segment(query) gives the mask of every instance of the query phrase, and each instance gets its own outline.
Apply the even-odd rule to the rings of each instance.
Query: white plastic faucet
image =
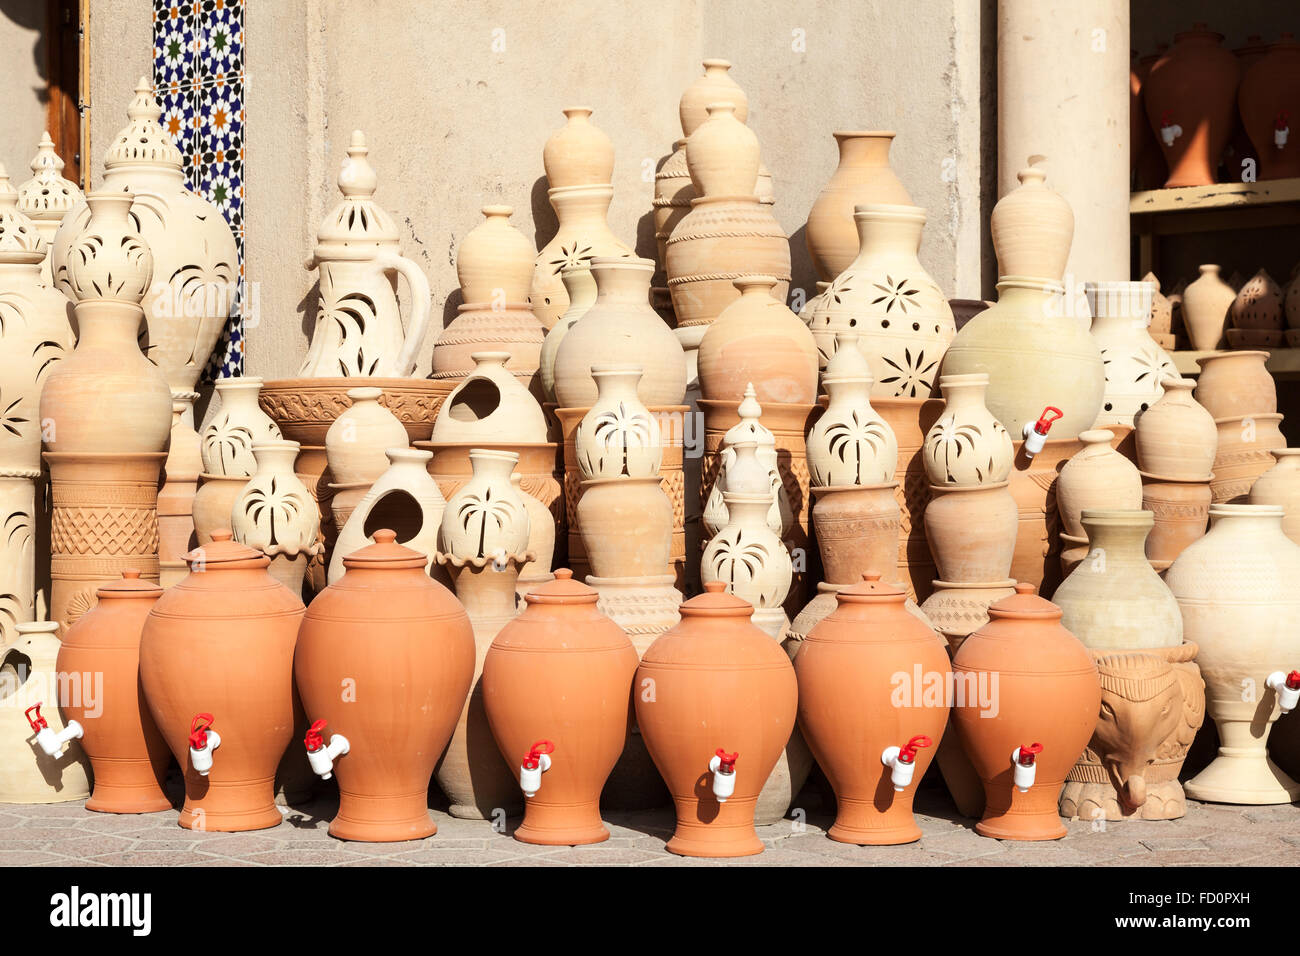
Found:
[[[1300,701],[1300,671],[1293,670],[1288,674],[1281,671],[1275,671],[1266,678],[1266,686],[1274,691],[1277,696],[1281,712],[1285,714],[1293,710]]]
[[[729,754],[722,748],[718,748],[708,765],[710,771],[713,775],[712,790],[720,805],[733,795],[735,790],[736,774],[735,764],[738,757],[738,752]]]
[[[534,743],[525,757],[521,765],[520,776],[520,786],[526,797],[531,798],[540,790],[543,773],[551,768],[552,762],[551,755],[556,747],[550,740],[541,740]]]
[[[310,765],[313,771],[325,781],[332,777],[334,759],[350,752],[350,744],[347,738],[340,734],[332,735],[328,744],[324,744],[322,732],[327,723],[325,719],[314,721],[308,730],[304,740]]]
[[[918,735],[911,738],[903,747],[894,746],[886,747],[881,756],[881,763],[892,769],[891,780],[896,792],[901,792],[912,783],[915,767],[915,760],[918,748],[931,747],[933,742],[928,736]]]
[[[61,732],[56,733],[48,726],[48,722],[40,713],[41,701],[27,709],[24,713],[36,735],[36,742],[49,757],[56,758],[62,755],[64,746],[71,740],[82,738],[84,733],[82,725],[76,720],[69,721]]]
[[[1034,784],[1036,776],[1036,755],[1042,752],[1043,746],[1039,743],[1034,743],[1027,746],[1018,747],[1011,753],[1011,760],[1013,767],[1013,779],[1016,789],[1022,792],[1027,792]]]
[[[212,727],[214,716],[209,713],[200,713],[193,718],[189,740],[189,753],[191,764],[197,773],[206,777],[213,766],[213,753],[221,744],[221,737]]]

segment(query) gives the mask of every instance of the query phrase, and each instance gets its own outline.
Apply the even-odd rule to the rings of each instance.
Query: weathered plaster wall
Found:
[[[90,72],[89,156],[84,160],[90,167],[92,188],[99,185],[103,178],[103,156],[116,133],[129,123],[126,111],[139,77],[152,77],[152,7],[146,0],[91,0],[88,32]]]
[[[0,158],[15,185],[30,177],[29,165],[45,123],[47,107],[45,49],[41,34],[45,19],[45,0],[0,0],[0,60],[3,64],[4,88],[4,106],[0,110]]]

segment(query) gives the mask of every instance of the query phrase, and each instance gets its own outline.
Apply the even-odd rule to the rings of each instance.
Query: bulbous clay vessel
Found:
[[[814,627],[801,644],[794,666],[799,688],[798,723],[835,793],[838,815],[827,836],[841,842],[871,845],[900,844],[920,840],[922,833],[912,817],[912,800],[947,726],[948,710],[945,704],[951,675],[947,654],[936,633],[905,609],[906,591],[881,581],[878,573],[867,573],[865,581],[837,592],[838,608]],[[912,770],[895,771],[900,763]],[[900,685],[897,674],[909,679]]]
[[[220,400],[220,409],[203,429],[201,451],[206,475],[250,478],[257,469],[252,449],[254,442],[282,439],[278,425],[259,407],[258,396],[264,381],[259,377],[221,378],[213,385]]]
[[[926,537],[941,581],[947,583],[982,583],[986,585],[1007,587],[1016,545],[1017,507],[1007,482],[965,486],[933,486],[924,514]]]
[[[1245,502],[1255,481],[1275,464],[1270,450],[1285,446],[1286,441],[1280,429],[1283,416],[1279,414],[1261,414],[1229,418],[1216,419],[1218,438],[1213,477],[1210,484],[1214,503]]]
[[[56,669],[70,692],[59,707],[65,719],[78,721],[85,731],[80,744],[89,757],[94,774],[94,789],[85,806],[89,810],[112,813],[148,813],[172,809],[162,787],[171,755],[144,701],[139,670],[141,632],[149,612],[163,592],[160,586],[141,580],[138,572],[126,571],[121,580],[98,589],[99,602],[68,631],[59,650]]]
[[[1073,235],[1074,217],[1068,202],[1046,184],[1045,156],[1029,156],[1027,166],[1017,173],[1019,185],[998,200],[990,216],[990,230],[1001,277],[1028,277],[1055,282],[1063,281]]]
[[[566,118],[566,124],[549,138],[543,147],[543,163],[550,188],[558,188],[596,184],[609,184],[612,180],[614,165],[614,148],[609,138],[591,122],[592,109],[585,107],[569,107],[562,111]]]
[[[988,410],[983,401],[989,384],[988,374],[977,373],[969,375],[945,375],[938,380],[945,401],[943,413],[926,434],[922,451],[926,471],[932,486],[994,484],[1008,480],[1014,457],[1012,439],[1000,422]]]
[[[1213,264],[1203,264],[1198,267],[1200,276],[1184,290],[1181,301],[1183,319],[1193,350],[1214,350],[1223,346],[1229,314],[1236,297],[1234,289],[1220,278],[1220,266]]]
[[[827,365],[823,381],[829,396],[827,407],[808,434],[807,444],[808,464],[813,484],[821,487],[833,486],[875,484],[893,481],[898,462],[898,441],[890,427],[871,405],[870,397],[873,385],[869,364],[862,355],[857,335],[842,334],[837,337],[836,351]]]
[[[232,541],[229,531],[217,531],[211,543],[188,554],[191,574],[166,591],[149,612],[140,641],[140,681],[151,715],[185,774],[186,798],[178,821],[182,827],[218,831],[254,830],[278,825],[282,818],[275,805],[273,787],[277,766],[291,741],[300,710],[293,684],[293,652],[304,609],[302,601],[268,574],[269,557]],[[212,759],[208,775],[200,774],[191,756],[192,748]]]
[[[294,655],[294,673],[306,713],[317,736],[307,748],[329,746],[342,735],[349,749],[333,760],[340,793],[339,812],[330,823],[329,834],[344,840],[387,842],[421,839],[438,832],[428,812],[427,792],[437,760],[447,745],[470,689],[475,657],[473,634],[468,616],[452,594],[425,573],[425,555],[395,543],[395,531],[380,528],[373,544],[344,557],[345,574],[313,599],[302,622]],[[356,623],[365,620],[365,642],[358,641]],[[346,685],[356,689],[352,697],[339,692]]]
[[[638,659],[632,643],[619,627],[597,609],[597,591],[576,581],[568,569],[558,569],[555,580],[528,593],[526,610],[501,630],[486,653],[482,679],[484,704],[494,739],[506,763],[519,775],[539,742],[551,743],[548,763],[535,790],[526,797],[524,821],[513,834],[521,842],[548,845],[573,845],[602,842],[610,836],[600,818],[600,792],[623,750],[628,729],[630,693]]]
[[[1115,436],[1113,432],[1103,429],[1084,431],[1079,437],[1084,447],[1066,462],[1060,473],[1056,485],[1057,506],[1063,533],[1080,538],[1085,534],[1081,516],[1084,509],[1138,510],[1141,506],[1142,488],[1141,475],[1130,461],[1112,447]]]
[[[1204,23],[1196,23],[1190,31],[1176,34],[1174,46],[1153,65],[1142,89],[1147,116],[1165,157],[1169,170],[1165,188],[1214,184],[1217,165],[1233,129],[1240,65],[1233,54],[1220,46],[1222,35],[1209,31]]]
[[[464,303],[525,303],[528,295],[535,253],[533,245],[509,220],[514,210],[509,205],[486,205],[481,210],[484,220],[467,233],[456,249],[456,271]]]
[[[729,103],[733,105],[735,117],[744,124],[748,117],[748,98],[743,88],[728,74],[732,64],[725,59],[711,58],[701,61],[705,72],[696,78],[683,92],[679,100],[679,120],[684,134],[689,137],[708,117],[708,106],[715,103]]]
[[[321,523],[319,509],[311,493],[296,475],[294,469],[300,446],[297,442],[281,440],[255,443],[253,447],[258,469],[233,504],[231,519],[235,541],[257,549],[271,558],[270,573],[293,593],[300,594],[309,559],[324,549],[318,538]]]
[[[1157,570],[1166,569],[1188,545],[1197,540],[1205,533],[1212,496],[1209,478],[1198,482],[1165,480],[1142,471],[1143,491],[1142,508],[1154,514],[1154,525],[1147,538],[1146,553],[1149,560]]]
[[[705,593],[681,605],[682,622],[658,638],[644,653],[634,681],[639,688],[647,678],[657,690],[653,703],[635,695],[636,718],[649,753],[669,788],[676,808],[677,827],[666,849],[684,856],[717,857],[747,856],[763,852],[753,824],[756,800],[795,728],[798,689],[793,667],[782,647],[750,622],[751,605],[726,592],[722,581],[705,583]],[[720,761],[712,771],[711,760],[721,751],[729,757],[730,775]],[[714,788],[730,784],[732,793],[720,803]]]
[[[659,422],[639,399],[637,388],[643,373],[639,365],[597,365],[591,367],[591,374],[597,385],[598,399],[578,425],[575,441],[581,471],[588,480],[627,477],[639,478],[658,477],[663,454]]]
[[[1135,418],[1135,438],[1137,462],[1142,472],[1180,481],[1207,481],[1211,473],[1217,446],[1217,432],[1213,416],[1193,398],[1194,381],[1190,379],[1165,377],[1163,381],[1163,395]]]
[[[386,451],[390,448],[406,448],[408,440],[404,426],[379,400],[383,394],[381,388],[363,387],[349,390],[347,394],[352,404],[330,427],[326,435],[325,446],[330,476],[334,479],[330,486],[333,493],[330,502],[336,528],[342,529],[356,506],[373,484],[389,467]]]
[[[1258,179],[1274,179],[1300,176],[1300,137],[1292,128],[1292,120],[1300,115],[1300,46],[1291,33],[1284,32],[1279,41],[1270,45],[1264,55],[1243,70],[1237,100],[1242,124],[1259,159]]]
[[[705,399],[738,402],[743,398],[746,386],[754,382],[759,401],[809,404],[816,400],[818,368],[817,346],[810,331],[789,308],[772,297],[778,280],[770,276],[748,276],[734,281],[742,296],[725,308],[708,328],[699,344],[698,365],[700,392]]]
[[[597,401],[597,389],[590,370],[593,364],[638,364],[644,369],[638,388],[639,397],[648,406],[680,404],[686,389],[686,361],[680,343],[648,303],[648,286],[654,267],[652,260],[625,258],[594,258],[590,265],[597,284],[597,300],[580,321],[572,326],[560,345],[555,363],[556,395],[560,408],[589,408]]]
[[[1271,673],[1290,674],[1300,656],[1300,640],[1293,623],[1300,610],[1300,597],[1294,583],[1300,573],[1300,548],[1281,531],[1282,509],[1276,506],[1215,504],[1210,507],[1210,532],[1184,550],[1164,576],[1182,611],[1185,638],[1199,646],[1198,660],[1206,685],[1208,711],[1219,729],[1220,750],[1215,760],[1184,786],[1188,796],[1198,800],[1237,804],[1277,804],[1293,802],[1300,794],[1300,785],[1280,770],[1268,757],[1267,738],[1280,712],[1277,688],[1268,686]]]
[[[1285,326],[1285,321],[1282,290],[1265,269],[1261,269],[1241,286],[1230,309],[1230,315],[1234,329],[1238,334],[1238,345],[1254,345],[1265,344],[1261,339],[1281,331]],[[1243,335],[1248,337],[1246,341],[1239,341]],[[1253,335],[1258,341],[1249,341]]]
[[[546,438],[546,422],[541,406],[528,390],[508,369],[509,353],[500,351],[476,351],[473,355],[474,369],[444,400],[435,419],[432,435],[433,442],[543,442]]]
[[[985,789],[985,810],[976,832],[996,839],[1027,840],[1059,839],[1068,833],[1057,813],[1058,798],[1066,776],[1084,750],[1097,722],[1102,697],[1098,674],[1089,652],[1061,624],[1061,609],[1036,595],[1033,585],[1019,583],[1015,594],[989,606],[990,622],[963,641],[952,663],[957,693],[952,719],[961,742]],[[990,708],[996,708],[996,719],[986,718]]]
[[[822,576],[826,584],[847,585],[856,583],[867,568],[883,568],[882,575],[897,576],[899,529],[901,514],[896,498],[897,481],[874,484],[829,486],[813,486],[814,503],[812,513],[822,565]]]
[[[1157,401],[1162,393],[1161,379],[1178,375],[1173,362],[1155,342],[1147,327],[1155,286],[1144,282],[1085,283],[1087,299],[1093,317],[1091,329],[1092,336],[1101,353],[1105,370],[1105,389],[1102,408],[1095,425],[1099,427],[1112,424],[1133,425],[1135,416]]]
[[[817,344],[823,369],[831,359],[836,334],[850,331],[860,336],[859,345],[869,361],[873,378],[872,397],[928,397],[937,390],[941,359],[957,331],[952,311],[941,290],[917,258],[926,217],[925,209],[908,205],[874,204],[857,207],[854,213],[860,246],[856,258],[830,283],[809,323]]]
[[[586,263],[597,257],[634,257],[633,251],[612,233],[606,219],[613,192],[612,186],[602,184],[550,188],[548,197],[559,222],[557,233],[537,254],[528,300],[536,317],[547,330],[568,310],[569,296],[560,275],[564,269]]]
[[[645,477],[619,477],[591,479],[583,482],[576,512],[588,562],[593,575],[602,578],[618,578],[656,576],[669,573],[673,516],[672,504],[661,487],[658,473]]]
[[[873,204],[913,205],[911,197],[889,164],[889,149],[896,134],[892,131],[837,131],[833,134],[839,150],[838,164],[829,182],[820,192],[809,213],[805,236],[814,267],[822,280],[830,281],[846,269],[858,255],[860,243],[854,218],[855,206]]]
[[[539,357],[539,376],[544,398],[548,402],[556,403],[555,384],[555,364],[560,344],[570,329],[591,307],[596,302],[597,290],[595,280],[591,273],[589,262],[585,261],[561,269],[560,277],[569,299],[569,307],[546,334]]]
[[[1293,541],[1300,545],[1300,448],[1281,448],[1270,451],[1277,463],[1254,482],[1249,494],[1249,504],[1281,506],[1284,511],[1282,526],[1285,534]]]

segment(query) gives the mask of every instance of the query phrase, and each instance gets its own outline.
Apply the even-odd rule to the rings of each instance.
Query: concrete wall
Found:
[[[0,0],[0,60],[4,65],[3,105],[0,109],[0,159],[16,186],[31,176],[29,165],[46,122],[47,97],[46,53],[42,35],[46,13],[45,0]]]
[[[126,111],[140,76],[152,78],[152,8],[148,0],[90,0],[90,21],[87,36],[90,70],[89,101],[89,148],[83,163],[89,165],[92,189],[103,182],[103,156],[116,133],[129,123]]]
[[[994,195],[990,175],[992,57],[991,0],[824,0],[816,4],[787,0],[759,5],[738,0],[663,0],[650,8],[620,0],[597,4],[550,0],[526,5],[508,0],[380,0],[364,8],[346,0],[250,4],[247,10],[247,275],[258,287],[258,324],[246,333],[246,372],[271,378],[296,374],[314,317],[313,276],[302,269],[321,217],[337,199],[335,179],[352,128],[364,129],[380,179],[378,198],[404,228],[404,253],[422,264],[434,289],[435,315],[452,314],[459,299],[454,267],[456,243],[479,221],[478,207],[491,201],[515,205],[514,224],[541,246],[555,230],[541,162],[542,147],[569,105],[588,105],[617,150],[611,227],[643,255],[654,255],[650,211],[653,169],[680,135],[676,101],[707,55],[726,57],[750,99],[750,119],[777,187],[776,217],[793,237],[794,287],[814,288],[802,231],[808,210],[837,163],[832,129],[895,128],[894,166],[918,203],[930,211],[921,260],[951,296],[976,297],[991,292],[985,222]]]

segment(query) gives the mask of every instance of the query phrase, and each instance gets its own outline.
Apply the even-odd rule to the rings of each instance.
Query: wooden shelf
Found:
[[[1131,194],[1130,212],[1134,217],[1175,212],[1251,208],[1290,203],[1300,203],[1300,177],[1248,183],[1229,183],[1142,191]]]
[[[1267,369],[1277,378],[1300,378],[1300,349],[1294,348],[1269,348],[1270,357],[1266,364]],[[1169,353],[1179,373],[1185,376],[1195,376],[1200,374],[1200,367],[1197,363],[1197,359],[1215,355],[1226,354],[1229,350],[1208,350],[1204,351],[1188,350],[1176,350]]]

